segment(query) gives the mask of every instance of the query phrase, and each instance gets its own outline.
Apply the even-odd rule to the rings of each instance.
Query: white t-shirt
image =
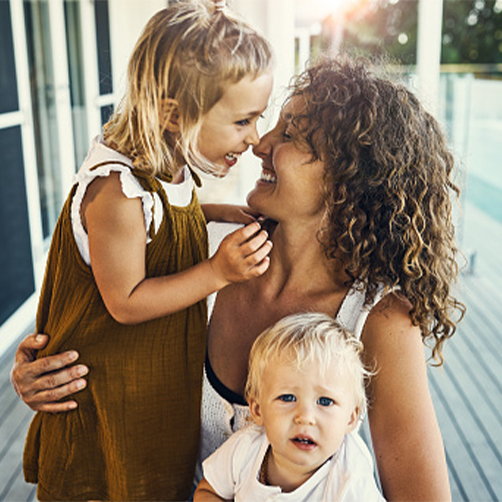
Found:
[[[361,438],[354,432],[347,435],[337,453],[317,470],[311,477],[293,492],[283,493],[279,487],[262,485],[259,480],[260,469],[266,452],[270,444],[263,429],[254,424],[235,433],[215,452],[203,463],[204,477],[221,498],[233,499],[237,502],[280,500],[297,502],[306,501],[347,502],[351,501],[380,502],[384,500],[376,485],[373,475],[373,464],[370,453]]]

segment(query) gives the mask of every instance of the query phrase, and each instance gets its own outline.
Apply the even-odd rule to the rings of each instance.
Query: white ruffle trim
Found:
[[[108,164],[92,170],[81,170],[75,176],[74,180],[78,185],[77,189],[72,202],[71,211],[71,217],[73,233],[77,246],[82,257],[86,264],[90,266],[90,260],[88,236],[82,224],[80,213],[82,202],[88,186],[97,177],[104,177],[109,176],[111,172],[119,172],[122,190],[124,194],[127,198],[141,198],[142,202],[145,224],[147,231],[147,245],[151,240],[149,231],[153,216],[152,208],[155,206],[154,212],[157,217],[154,222],[155,231],[157,231],[162,220],[163,211],[162,202],[157,194],[152,195],[151,193],[143,189],[141,185],[128,168],[119,164]]]

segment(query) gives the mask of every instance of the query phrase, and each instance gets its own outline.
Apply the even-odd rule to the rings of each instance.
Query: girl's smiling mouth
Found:
[[[225,155],[225,161],[228,167],[232,167],[233,166],[238,162],[240,155],[241,154],[235,153],[229,153]]]

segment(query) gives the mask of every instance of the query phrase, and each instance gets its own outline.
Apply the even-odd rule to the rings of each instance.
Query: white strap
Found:
[[[369,314],[374,307],[379,303],[381,299],[394,290],[381,285],[377,289],[374,299],[370,304],[365,305],[366,295],[366,290],[361,288],[360,284],[356,282],[348,292],[341,305],[336,319],[340,324],[344,328],[353,334],[357,339],[361,338],[362,332]]]

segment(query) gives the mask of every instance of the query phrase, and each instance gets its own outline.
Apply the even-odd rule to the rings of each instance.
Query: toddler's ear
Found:
[[[349,420],[348,425],[347,423],[346,434],[347,434],[351,432],[355,429],[358,424],[359,420],[359,408],[356,407],[351,414]]]
[[[163,128],[172,133],[176,133],[179,132],[179,105],[178,101],[172,98],[162,98],[160,106],[160,122]]]
[[[262,426],[263,426],[263,420],[261,412],[260,404],[257,400],[253,398],[249,398],[249,405],[250,413],[253,419],[257,425]]]

